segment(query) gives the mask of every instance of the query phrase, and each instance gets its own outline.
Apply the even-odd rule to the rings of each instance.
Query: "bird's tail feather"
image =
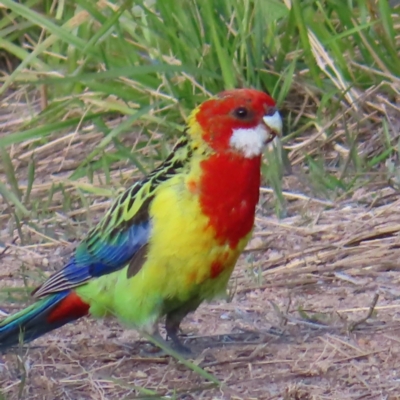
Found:
[[[44,334],[81,317],[88,313],[89,305],[83,302],[75,292],[68,290],[47,296],[21,311],[13,315],[9,316],[0,322],[0,351],[23,342],[28,342],[33,340]]]

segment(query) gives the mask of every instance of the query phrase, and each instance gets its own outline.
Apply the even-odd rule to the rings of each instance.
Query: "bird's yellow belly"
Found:
[[[248,241],[248,234],[235,249],[215,239],[215,232],[209,224],[209,219],[201,211],[197,196],[184,188],[182,182],[172,181],[158,192],[150,207],[150,215],[152,223],[152,231],[149,243],[147,258],[139,272],[131,278],[127,279],[127,267],[112,274],[98,278],[96,285],[98,294],[95,301],[91,301],[91,314],[101,316],[107,313],[115,314],[125,324],[143,329],[154,324],[166,311],[164,306],[167,302],[178,306],[194,296],[207,300],[223,293],[238,257]],[[79,289],[79,295],[85,298],[85,286]],[[89,290],[93,295],[93,287]]]

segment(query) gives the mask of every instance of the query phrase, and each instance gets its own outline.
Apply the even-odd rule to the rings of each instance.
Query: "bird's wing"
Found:
[[[74,254],[63,268],[51,276],[39,287],[32,294],[36,297],[40,297],[82,285],[90,279],[114,272],[124,267],[130,262],[128,277],[133,276],[140,268],[136,259],[143,259],[145,250],[151,233],[151,221],[149,217],[149,207],[160,184],[178,173],[182,172],[188,165],[191,154],[186,135],[177,144],[168,158],[145,178],[128,189],[118,197],[99,223],[77,247]]]

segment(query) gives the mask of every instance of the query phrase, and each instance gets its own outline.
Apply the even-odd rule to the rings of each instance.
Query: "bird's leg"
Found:
[[[172,312],[167,315],[165,325],[166,330],[168,339],[169,337],[173,344],[173,348],[180,353],[185,354],[190,354],[191,350],[187,347],[183,345],[178,336],[179,327],[182,320],[186,314],[182,314],[178,312]]]
[[[174,349],[179,352],[185,355],[191,354],[191,350],[187,347],[182,344],[178,336],[180,324],[185,316],[190,312],[196,310],[202,301],[198,298],[194,298],[184,304],[180,307],[168,313],[166,317],[165,327],[166,329],[167,335],[171,340],[173,344]]]
[[[167,338],[168,336],[172,339],[172,344],[162,337],[157,327],[156,329],[151,329],[151,331],[142,332],[143,335],[147,337],[148,341],[147,346],[151,345],[149,349],[144,348],[140,351],[145,355],[148,356],[162,356],[170,353],[168,352],[173,350],[179,353],[185,357],[191,355],[191,351],[182,344],[179,340],[177,333],[179,326],[180,321],[169,318],[169,325],[170,329],[167,333]],[[174,317],[176,318],[178,314],[175,312]],[[184,317],[182,316],[180,320]]]

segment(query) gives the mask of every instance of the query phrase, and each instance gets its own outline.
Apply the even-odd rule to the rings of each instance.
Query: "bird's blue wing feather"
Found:
[[[93,278],[114,272],[124,267],[140,248],[147,244],[151,231],[151,224],[148,214],[148,207],[152,197],[148,197],[147,201],[140,201],[140,207],[136,204],[137,212],[132,214],[129,207],[133,207],[137,193],[144,187],[140,185],[135,185],[120,196],[109,211],[98,225],[77,247],[73,255],[62,269],[48,278],[46,282],[32,293],[38,298],[48,294],[57,292],[78,286]]]
[[[150,235],[150,220],[140,224],[131,226],[128,230],[119,234],[117,239],[110,243],[100,238],[94,250],[92,250],[90,254],[86,246],[82,246],[82,248],[77,249],[74,261],[77,267],[87,266],[87,272],[90,277],[96,277],[113,272],[129,261],[138,250],[147,243]]]

